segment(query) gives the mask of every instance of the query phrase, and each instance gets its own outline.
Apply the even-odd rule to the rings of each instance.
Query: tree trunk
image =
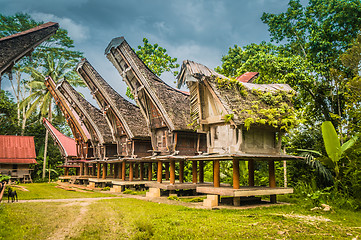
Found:
[[[44,154],[43,171],[42,178],[45,179],[46,162],[47,153],[48,139],[48,130],[46,129],[45,141]],[[51,107],[51,103],[50,101],[48,116],[49,119],[48,119],[51,124],[52,121]],[[49,182],[50,180],[50,164],[49,166]]]

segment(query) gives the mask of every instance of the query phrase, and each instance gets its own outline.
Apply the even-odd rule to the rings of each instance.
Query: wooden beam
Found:
[[[134,165],[134,178],[138,179],[139,177],[139,165],[140,164],[136,163]]]
[[[165,164],[165,178],[168,182],[170,176],[169,169],[169,164],[167,161]]]
[[[157,162],[158,167],[157,172],[157,181],[158,183],[162,183],[162,162],[160,161]]]
[[[83,176],[84,174],[84,163],[80,163],[80,176]]]
[[[113,164],[114,166],[113,165],[114,173],[114,178],[117,178],[118,174],[118,169],[119,171],[118,164],[119,163],[115,163]]]
[[[122,180],[125,181],[126,177],[126,161],[123,161],[122,164]]]
[[[150,163],[152,162],[148,163],[148,181],[152,181],[153,174],[152,169],[152,163]]]
[[[170,184],[174,185],[175,183],[175,162],[176,161],[172,160],[170,162]]]
[[[199,161],[199,183],[204,183],[204,161]]]
[[[118,178],[121,179],[122,177],[122,163],[118,163]]]
[[[248,165],[249,176],[248,181],[248,185],[250,186],[254,186],[254,176],[255,164],[254,160],[249,160]]]
[[[213,177],[214,187],[220,187],[220,161],[218,160],[214,160],[213,163]]]
[[[240,177],[239,164],[239,160],[237,159],[233,159],[233,188],[235,189],[239,189],[240,187]]]
[[[133,170],[134,172],[133,167],[133,162],[130,162],[129,165],[129,181],[133,181],[133,175],[134,173]]]
[[[98,161],[97,166],[97,178],[100,179],[101,171],[101,165]]]
[[[88,176],[89,174],[89,164],[87,163],[85,163],[85,175]]]
[[[107,173],[107,163],[103,163],[103,172],[102,179],[106,179]]]
[[[143,181],[144,177],[144,163],[140,163],[140,174],[139,175],[140,181]]]
[[[196,184],[197,182],[197,171],[198,173],[197,168],[197,161],[192,161],[192,183]]]
[[[276,188],[275,171],[274,161],[270,160],[269,161],[269,187],[272,188]],[[270,195],[270,199],[271,203],[276,203],[276,195]]]
[[[180,161],[179,164],[179,182],[182,183],[184,182],[184,161]]]

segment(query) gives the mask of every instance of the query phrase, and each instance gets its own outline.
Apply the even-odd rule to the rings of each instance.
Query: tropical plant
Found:
[[[334,170],[336,179],[339,180],[339,176],[340,170],[339,162],[340,160],[347,150],[351,148],[356,142],[358,138],[358,135],[353,136],[353,137],[343,144],[341,145],[337,134],[335,129],[333,125],[330,121],[324,121],[321,126],[322,130],[322,137],[323,135],[324,144],[328,157],[323,162],[326,166]]]

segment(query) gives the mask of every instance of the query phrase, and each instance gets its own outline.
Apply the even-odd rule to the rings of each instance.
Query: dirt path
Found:
[[[68,203],[63,205],[63,207],[78,205],[80,205],[80,208],[79,213],[75,219],[73,221],[66,223],[59,228],[55,229],[55,231],[46,239],[51,240],[61,240],[74,236],[79,228],[83,223],[85,221],[81,221],[84,217],[86,214],[88,210],[88,205],[92,202],[88,201],[75,201],[77,202]]]
[[[44,199],[26,200],[20,200],[17,202],[13,202],[15,203],[19,203],[36,202],[82,202],[86,201],[86,202],[102,200],[107,199],[118,199],[123,197],[99,197],[97,198],[77,198],[59,199]]]

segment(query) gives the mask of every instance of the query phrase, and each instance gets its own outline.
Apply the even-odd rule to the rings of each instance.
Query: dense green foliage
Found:
[[[215,68],[219,72],[230,77],[236,77],[246,72],[259,72],[260,74],[254,83],[287,83],[298,92],[294,105],[298,119],[303,123],[286,135],[284,143],[290,153],[301,154],[297,149],[304,149],[301,153],[307,157],[305,161],[292,163],[288,170],[291,177],[289,184],[294,186],[300,183],[308,182],[313,189],[326,187],[335,184],[333,191],[346,197],[360,199],[355,190],[360,188],[360,169],[358,164],[361,160],[360,155],[360,145],[354,136],[360,134],[361,104],[361,83],[360,79],[361,53],[361,2],[357,0],[342,1],[338,0],[310,0],[307,6],[303,6],[298,0],[291,0],[286,11],[278,14],[264,13],[261,19],[268,27],[271,38],[277,45],[270,43],[251,44],[243,47],[235,46],[229,49],[228,54],[222,57],[222,66]],[[325,137],[326,129],[333,129],[332,136]],[[323,130],[324,136],[321,132],[321,124],[326,121],[323,126],[328,125]],[[328,172],[332,173],[336,181],[331,181]],[[250,119],[251,124],[256,121]]]

